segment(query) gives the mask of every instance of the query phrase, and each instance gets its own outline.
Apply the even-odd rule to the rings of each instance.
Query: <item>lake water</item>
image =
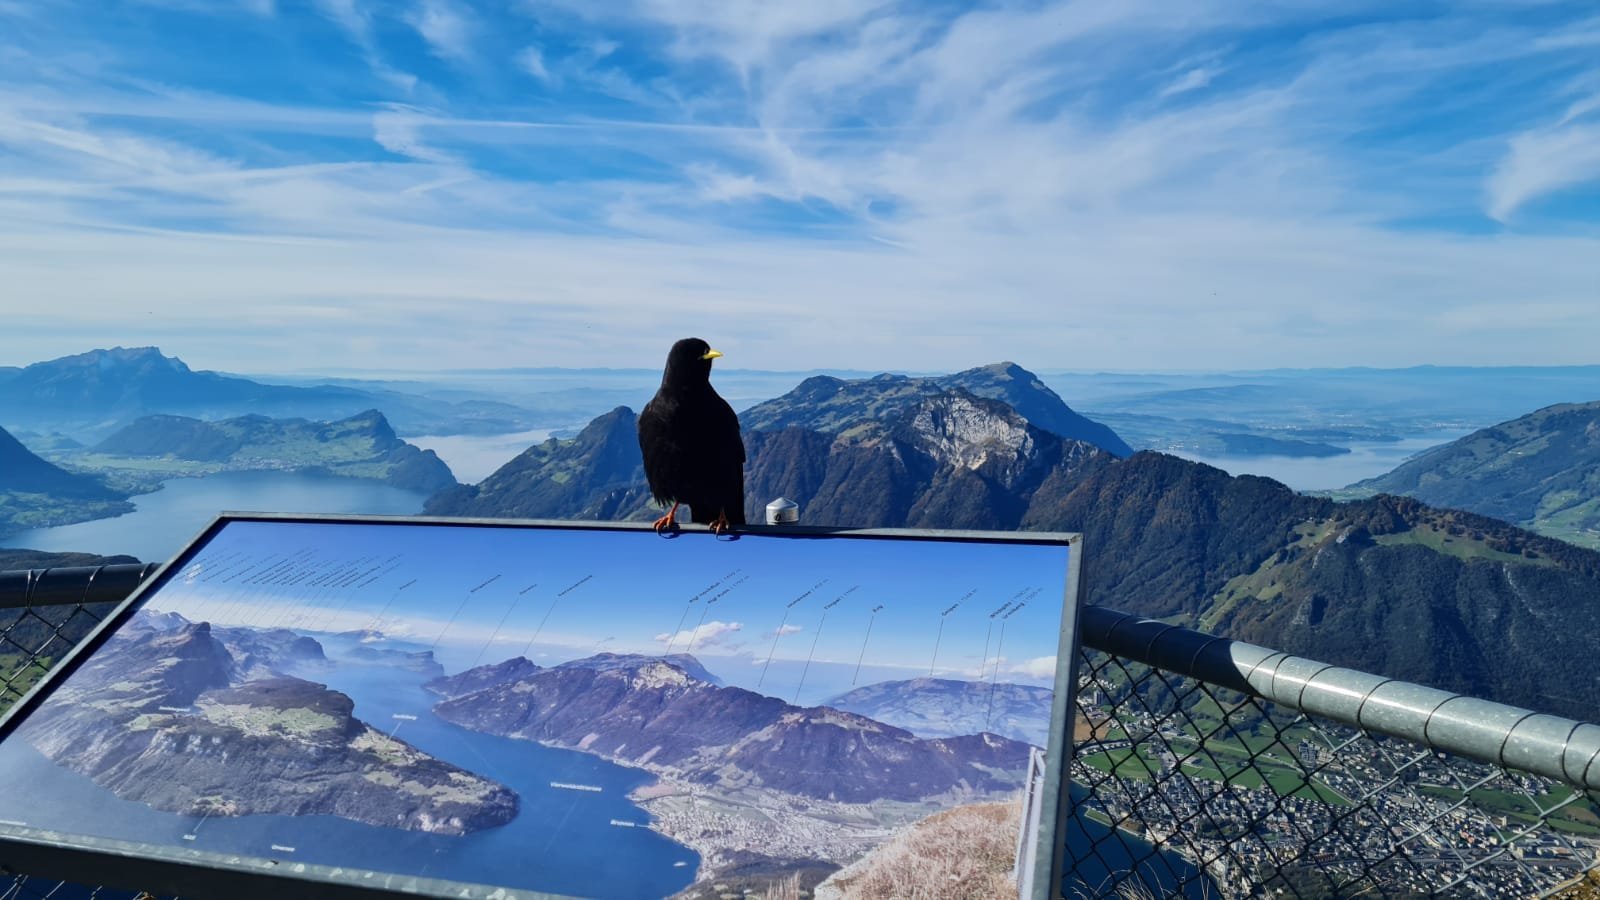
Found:
[[[50,528],[35,529],[0,538],[0,547],[33,549],[43,551],[133,555],[144,562],[162,562],[175,554],[221,511],[394,515],[419,514],[428,495],[368,480],[271,471],[221,473],[201,478],[183,478],[166,481],[160,491],[131,498],[137,509],[122,516]]]
[[[1173,455],[1214,466],[1234,475],[1252,474],[1272,478],[1297,491],[1335,490],[1365,479],[1386,474],[1417,453],[1457,439],[1471,432],[1462,430],[1410,436],[1396,442],[1353,442],[1348,444],[1351,453],[1328,457],[1244,456],[1207,456],[1178,452]]]
[[[352,697],[357,717],[435,756],[502,783],[520,795],[520,810],[511,823],[461,836],[445,836],[373,826],[325,815],[294,816],[262,815],[204,820],[157,811],[139,802],[119,800],[84,777],[53,764],[21,740],[0,741],[0,818],[43,828],[222,853],[236,853],[485,884],[512,886],[576,896],[611,898],[664,897],[690,884],[699,863],[698,854],[648,828],[612,825],[613,820],[647,825],[650,816],[626,798],[628,790],[654,780],[648,773],[615,765],[595,756],[469,731],[439,720],[429,711],[438,698],[420,689],[425,676],[389,666],[342,664],[305,674]],[[551,781],[600,787],[599,792],[552,788]],[[272,847],[294,847],[292,854]]]

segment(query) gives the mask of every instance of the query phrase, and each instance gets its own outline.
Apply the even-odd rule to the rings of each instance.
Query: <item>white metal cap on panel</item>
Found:
[[[766,523],[770,525],[793,524],[799,522],[799,505],[793,501],[780,497],[766,505]]]

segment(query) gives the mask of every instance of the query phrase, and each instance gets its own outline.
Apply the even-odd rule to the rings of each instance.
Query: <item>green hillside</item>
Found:
[[[398,438],[381,412],[370,410],[336,422],[320,422],[301,419],[275,419],[255,415],[210,422],[181,416],[157,415],[143,417],[83,453],[70,455],[72,464],[133,485],[184,476],[200,476],[224,471],[271,470],[324,473],[343,477],[373,479],[412,490],[437,491],[457,483],[447,466],[430,450],[422,450]]]
[[[1412,496],[1432,505],[1467,510],[1511,522],[1549,536],[1600,550],[1600,401],[1558,405],[1479,431],[1421,454],[1386,475],[1357,483],[1338,495],[1346,497],[1384,493]]]

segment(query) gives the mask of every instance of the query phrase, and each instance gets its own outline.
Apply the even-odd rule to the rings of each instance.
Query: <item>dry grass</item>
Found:
[[[1590,871],[1579,881],[1552,895],[1559,900],[1600,900],[1600,871]]]
[[[1020,803],[966,805],[931,816],[903,832],[828,882],[842,898],[895,898],[899,900],[986,900],[1017,893],[1012,877],[1020,817]]]
[[[762,896],[762,900],[802,900],[801,881],[801,876],[797,873],[788,878],[769,887]]]
[[[1086,717],[1080,712],[1074,716],[1073,737],[1074,743],[1080,743],[1092,740],[1105,740],[1111,737],[1113,730],[1117,724],[1114,718],[1095,711],[1095,717],[1093,721]]]

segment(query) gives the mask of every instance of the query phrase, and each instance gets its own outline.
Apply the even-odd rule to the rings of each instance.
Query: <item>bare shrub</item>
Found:
[[[762,896],[763,900],[801,900],[802,896],[801,889],[801,878],[799,873],[795,873],[785,880],[775,883],[767,888]]]

